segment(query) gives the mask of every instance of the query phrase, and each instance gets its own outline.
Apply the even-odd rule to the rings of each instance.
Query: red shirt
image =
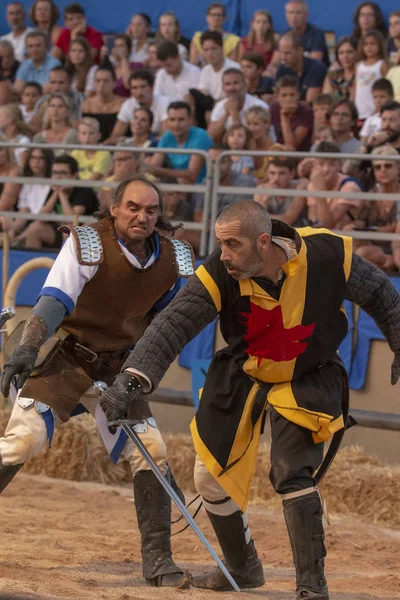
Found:
[[[242,37],[241,41],[243,46],[244,53],[248,52],[252,52],[261,55],[264,60],[264,67],[268,66],[272,58],[275,49],[273,49],[266,51],[263,44],[255,43],[250,47],[248,41],[247,37]]]
[[[87,40],[91,47],[97,49],[98,51],[95,62],[98,63],[99,61],[99,52],[103,44],[103,39],[101,33],[97,30],[91,26],[87,26],[83,37]],[[56,42],[55,46],[60,48],[64,55],[67,55],[69,47],[71,40],[71,30],[67,28],[62,28],[61,32]]]
[[[290,116],[290,123],[293,131],[299,126],[305,127],[308,131],[305,138],[296,150],[306,152],[310,150],[312,144],[312,140],[314,117],[312,108],[302,103],[298,103],[298,106],[296,112]],[[270,105],[270,110],[272,125],[274,126],[278,143],[284,144],[283,136],[280,117],[280,106],[278,102],[272,102]]]

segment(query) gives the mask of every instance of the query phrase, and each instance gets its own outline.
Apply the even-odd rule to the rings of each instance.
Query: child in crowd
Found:
[[[314,131],[313,129],[314,142],[319,138],[320,130],[328,126],[328,119],[327,115],[330,108],[334,100],[332,94],[319,94],[315,99],[312,104],[313,113],[314,117]]]
[[[372,87],[375,82],[386,75],[388,68],[386,60],[386,53],[385,40],[382,34],[376,30],[370,30],[362,39],[359,54],[359,61],[356,66],[355,83],[355,97],[354,101],[358,111],[359,117],[359,127],[363,124],[365,120],[375,112],[375,108],[372,93]]]
[[[43,93],[42,87],[39,83],[35,82],[27,82],[25,85],[21,94],[21,103],[19,106],[25,123],[28,124],[33,116],[36,112],[37,108],[37,104]]]
[[[381,112],[383,105],[394,99],[394,94],[392,84],[385,78],[378,79],[373,85],[372,90],[373,101],[375,108],[375,112],[365,120],[360,132],[360,138],[362,142],[371,135],[381,130]]]
[[[91,151],[76,149],[71,152],[71,156],[77,161],[79,169],[79,178],[87,180],[100,180],[104,178],[111,166],[112,160],[111,152],[105,151]],[[78,126],[78,139],[81,144],[98,144],[101,136],[99,123],[96,118],[86,117],[80,120]]]
[[[239,124],[236,124],[229,127],[224,135],[223,144],[230,150],[238,151],[241,150],[250,150],[251,135],[249,130],[243,125]],[[235,155],[231,156],[232,162],[232,172],[246,175],[251,174],[254,169],[254,161],[252,157],[246,156]]]

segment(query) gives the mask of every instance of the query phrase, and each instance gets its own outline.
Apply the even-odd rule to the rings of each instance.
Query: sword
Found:
[[[184,504],[163,474],[162,474],[153,458],[134,429],[134,426],[141,421],[123,420],[109,422],[108,425],[114,427],[121,426],[122,428],[134,444],[147,463],[150,468],[171,499],[177,507],[201,542],[214,560],[236,592],[241,592],[239,587],[198,526]],[[105,390],[107,386],[104,382],[98,382],[94,385],[101,392]]]
[[[12,307],[4,307],[0,312],[0,333],[7,331],[2,329],[7,321],[12,318],[16,315],[16,310]]]

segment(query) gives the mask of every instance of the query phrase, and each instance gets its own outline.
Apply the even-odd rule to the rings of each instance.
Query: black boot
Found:
[[[294,563],[296,571],[296,584],[297,600],[330,600],[324,572],[324,559],[326,555],[326,550],[324,544],[324,532],[322,518],[323,510],[318,492],[313,492],[307,495],[283,501],[284,515],[292,549]]]
[[[172,558],[170,538],[171,532],[171,500],[157,479],[152,471],[147,470],[138,472],[133,480],[134,486],[134,495],[138,524],[141,536],[142,567],[144,576],[147,582],[156,587],[174,587],[180,583],[183,578],[183,571],[176,566]]]
[[[247,528],[244,523],[242,511],[238,511],[228,516],[219,516],[206,511],[219,541],[225,560],[227,568],[238,585],[242,589],[254,588],[263,586],[265,582],[263,568],[258,556],[252,539],[246,540],[246,534]],[[218,567],[212,571],[203,575],[192,577],[191,581],[194,587],[219,591],[232,590],[232,586]]]
[[[20,469],[22,468],[23,464],[4,466],[0,457],[0,494],[5,489],[15,476]]]

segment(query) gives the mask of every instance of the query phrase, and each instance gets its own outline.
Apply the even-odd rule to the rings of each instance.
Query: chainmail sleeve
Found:
[[[198,334],[203,328],[217,317],[217,310],[210,295],[197,276],[192,276],[186,285],[177,295],[174,299],[152,322],[123,365],[123,370],[131,369],[145,376],[152,384],[152,389],[156,388],[170,365],[186,344]]]
[[[373,318],[377,325],[384,335],[392,351],[395,352],[400,350],[400,297],[390,280],[385,273],[366,260],[356,254],[353,254],[351,270],[346,286],[345,293],[345,299],[352,301],[359,306]]]

